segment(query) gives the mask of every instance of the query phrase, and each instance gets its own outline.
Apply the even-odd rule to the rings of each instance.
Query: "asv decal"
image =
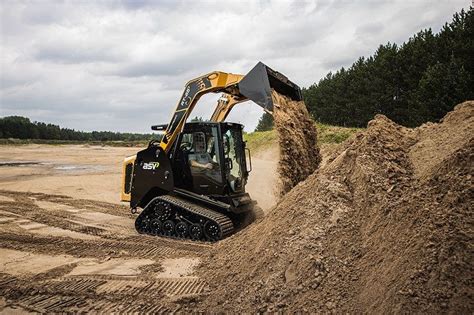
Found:
[[[159,168],[160,163],[158,162],[151,162],[147,163],[144,163],[142,167],[143,170],[155,170]]]
[[[188,97],[190,92],[190,86],[187,86],[187,87],[183,96],[180,104],[180,108],[183,108],[188,106],[189,101]]]

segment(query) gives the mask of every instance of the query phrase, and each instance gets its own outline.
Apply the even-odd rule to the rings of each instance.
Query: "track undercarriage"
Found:
[[[186,199],[175,196],[166,195],[157,197],[151,200],[136,219],[135,225],[136,229],[139,233],[172,238],[187,239],[198,241],[207,241],[214,242],[226,237],[234,232],[234,225],[229,217],[221,213],[201,206]]]

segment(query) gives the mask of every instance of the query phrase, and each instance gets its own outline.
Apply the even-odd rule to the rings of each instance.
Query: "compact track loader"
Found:
[[[152,130],[165,131],[161,141],[151,141],[147,148],[124,160],[122,176],[122,201],[129,201],[132,212],[137,212],[137,208],[143,209],[136,219],[135,226],[139,233],[161,236],[206,241],[216,241],[231,235],[237,226],[241,225],[245,213],[251,211],[256,204],[244,190],[251,168],[250,151],[246,148],[242,136],[243,125],[224,121],[232,108],[239,103],[250,100],[261,106],[267,112],[273,113],[272,89],[297,101],[302,99],[300,88],[280,73],[259,62],[246,76],[221,72],[213,72],[189,81],[168,124],[152,126]],[[186,122],[198,100],[205,93],[223,93],[209,122]]]

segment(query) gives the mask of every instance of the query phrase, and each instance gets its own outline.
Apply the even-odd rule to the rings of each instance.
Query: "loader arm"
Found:
[[[225,120],[232,109],[233,107],[239,103],[247,101],[248,99],[242,96],[227,94],[229,93],[223,93],[221,97],[219,99],[217,103],[217,105],[210,119],[210,121],[217,122],[221,122]]]
[[[204,94],[212,92],[224,92],[219,100],[215,110],[211,117],[211,121],[219,122],[224,121],[234,106],[239,103],[250,100],[261,106],[265,111],[273,113],[272,89],[297,101],[302,100],[301,89],[282,74],[273,70],[260,61],[246,76],[216,71],[189,81],[186,85],[183,93],[177,105],[170,122],[166,127],[165,134],[160,143],[160,146],[164,152],[168,153],[177,137],[182,130],[186,121],[200,97]]]
[[[160,143],[160,147],[166,152],[168,153],[178,135],[181,131],[186,121],[200,97],[204,94],[212,92],[220,92],[225,91],[231,94],[237,95],[239,94],[237,85],[244,76],[229,73],[219,72],[213,72],[192,80],[188,82],[172,116],[171,120],[166,129],[165,134]]]

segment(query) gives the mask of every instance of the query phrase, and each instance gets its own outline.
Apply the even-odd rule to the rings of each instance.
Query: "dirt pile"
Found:
[[[317,134],[314,122],[311,118],[303,101],[294,101],[285,96],[273,91],[272,96],[274,107],[274,124],[277,131],[280,151],[280,158],[278,166],[279,182],[277,195],[282,195],[291,190],[295,185],[304,180],[317,169],[321,160],[319,149],[317,145]]]
[[[403,128],[380,114],[370,122],[366,131],[349,140],[325,165],[291,190],[263,220],[217,245],[203,262],[198,273],[209,282],[211,290],[207,297],[188,303],[185,308],[213,311],[246,312],[286,310],[312,312],[384,313],[389,312],[471,313],[474,309],[472,292],[473,282],[473,187],[472,183],[474,142],[474,101],[460,104],[438,124],[428,124],[416,129]]]

